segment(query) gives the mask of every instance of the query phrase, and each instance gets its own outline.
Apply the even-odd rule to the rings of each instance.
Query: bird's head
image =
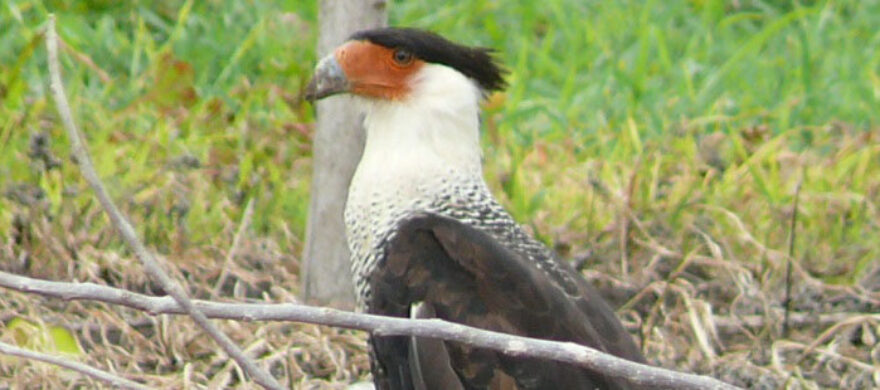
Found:
[[[400,101],[411,98],[414,92],[419,91],[420,84],[444,82],[439,77],[449,77],[449,72],[437,72],[438,67],[454,71],[471,82],[484,94],[504,87],[503,71],[493,59],[491,49],[459,45],[431,32],[408,28],[379,28],[356,33],[345,43],[319,61],[312,79],[305,92],[306,99],[313,101],[336,94],[347,93],[371,100]]]

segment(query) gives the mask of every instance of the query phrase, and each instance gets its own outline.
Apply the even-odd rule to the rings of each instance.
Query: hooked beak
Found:
[[[315,72],[312,79],[307,86],[305,92],[305,99],[311,102],[333,95],[348,92],[350,88],[350,84],[342,68],[336,58],[335,53],[333,53],[320,60],[315,69]]]

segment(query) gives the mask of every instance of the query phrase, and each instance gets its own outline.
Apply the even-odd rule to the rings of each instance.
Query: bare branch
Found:
[[[292,321],[368,331],[375,335],[400,335],[437,338],[500,351],[513,356],[527,356],[561,361],[600,371],[611,377],[619,378],[639,386],[673,389],[737,389],[713,378],[683,373],[628,361],[578,344],[535,339],[484,330],[435,319],[419,320],[363,314],[296,304],[257,304],[223,303],[194,300],[193,304],[207,317],[249,321]],[[67,283],[41,280],[0,272],[0,287],[67,300],[91,300],[120,305],[154,314],[186,314],[182,307],[169,297],[155,297],[91,283]]]
[[[95,171],[84,142],[75,124],[63,87],[58,59],[58,41],[55,29],[55,17],[50,13],[47,29],[47,44],[50,86],[60,116],[70,139],[73,152],[83,175],[96,194],[99,201],[125,242],[143,264],[148,275],[159,283],[190,317],[212,337],[254,380],[265,388],[282,389],[281,385],[267,372],[259,367],[249,358],[223,333],[207,319],[204,314],[194,307],[183,289],[163,271],[159,264],[138,238],[134,229],[118,209],[108,194],[103,184]]]
[[[27,359],[36,360],[70,369],[85,375],[117,387],[128,389],[142,390],[149,389],[149,387],[113,374],[75,361],[70,359],[20,348],[6,343],[0,342],[0,354],[15,356]]]

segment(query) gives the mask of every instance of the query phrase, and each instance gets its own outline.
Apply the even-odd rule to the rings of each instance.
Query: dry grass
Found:
[[[539,212],[531,225],[537,231],[553,235],[558,250],[575,258],[584,271],[620,308],[620,314],[653,364],[685,371],[709,374],[748,388],[866,388],[876,386],[878,349],[877,336],[880,295],[871,276],[856,284],[838,284],[822,280],[817,265],[800,260],[824,249],[820,243],[795,244],[792,330],[787,337],[782,334],[784,274],[789,254],[768,244],[748,222],[754,216],[732,208],[693,201],[681,218],[687,228],[672,232],[669,220],[627,197],[622,189],[644,192],[642,171],[618,171],[618,181],[606,180],[577,164],[541,172],[546,162],[532,155],[523,163],[524,180],[540,180],[543,174],[556,175],[563,183],[548,188],[547,198],[589,197],[593,216]],[[0,297],[4,325],[14,318],[70,329],[83,349],[78,360],[163,388],[237,387],[241,375],[191,321],[181,317],[155,317],[98,303],[52,301],[33,295],[5,292]],[[44,201],[20,202],[15,232],[2,245],[3,258],[21,260],[4,263],[4,270],[55,280],[103,281],[109,285],[158,294],[129,253],[114,247],[114,233],[94,206],[81,215],[52,218]],[[184,249],[165,260],[179,281],[185,282],[194,297],[236,301],[295,302],[300,265],[294,247],[256,233],[244,217],[229,220],[211,245],[182,244]],[[273,323],[241,323],[225,321],[221,327],[247,351],[267,363],[274,375],[294,388],[338,388],[367,376],[364,334],[309,325]],[[68,387],[88,381],[69,372],[35,363],[1,359],[0,375],[14,379],[13,386]],[[800,201],[802,212],[848,200],[805,190]],[[797,156],[801,167],[835,167],[834,154],[806,152]],[[23,328],[1,329],[2,340],[19,342],[37,338]],[[787,238],[791,212],[782,205],[776,234]],[[585,189],[577,195],[553,193],[577,182]],[[717,173],[699,172],[696,178],[684,172],[676,180],[702,180]],[[847,134],[833,139],[839,149],[846,149],[853,138]],[[592,231],[571,226],[591,221],[600,228]],[[861,210],[876,216],[873,206],[863,199]],[[622,272],[622,249],[626,250],[627,273]],[[216,286],[221,272],[226,272],[225,284]],[[186,232],[169,232],[185,242]],[[628,226],[626,235],[618,234],[623,225]],[[657,163],[647,158],[640,165]],[[235,256],[228,257],[235,242]]]
[[[195,324],[184,317],[161,316],[153,317],[131,310],[112,307],[101,303],[48,300],[37,296],[6,291],[0,298],[0,306],[5,308],[3,322],[8,323],[13,318],[23,318],[41,326],[62,325],[73,333],[83,350],[76,359],[147,383],[158,388],[188,388],[198,384],[213,388],[236,387],[240,373],[233,364]],[[368,371],[363,334],[313,325],[277,323],[242,323],[226,321],[221,324],[225,332],[250,354],[266,364],[280,381],[296,388],[334,388],[364,376]],[[226,269],[227,279],[215,299],[242,302],[295,302],[298,282],[296,260],[281,252],[277,244],[268,239],[249,236],[241,240],[239,253]],[[144,276],[136,260],[114,250],[105,250],[87,245],[78,245],[75,257],[91,261],[59,260],[52,266],[34,264],[32,269],[41,272],[16,271],[55,280],[104,280],[108,284],[136,291],[160,293]],[[188,251],[184,257],[167,259],[167,264],[173,264],[176,278],[186,283],[194,297],[211,298],[220,270],[216,265],[223,256],[223,248],[203,248]],[[0,363],[0,377],[15,378],[14,386],[59,388],[89,382],[76,374],[41,364],[5,359]],[[39,330],[19,326],[13,331],[0,330],[3,341],[20,344],[35,339]],[[75,237],[58,235],[35,228],[31,231],[52,247],[63,248]],[[113,234],[106,231],[97,234]]]

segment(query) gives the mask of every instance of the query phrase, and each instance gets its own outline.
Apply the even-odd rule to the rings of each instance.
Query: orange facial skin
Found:
[[[372,98],[391,100],[399,100],[405,97],[411,89],[409,82],[411,78],[425,63],[406,52],[381,46],[367,41],[351,41],[338,48],[335,52],[335,57],[351,85],[350,93]]]

